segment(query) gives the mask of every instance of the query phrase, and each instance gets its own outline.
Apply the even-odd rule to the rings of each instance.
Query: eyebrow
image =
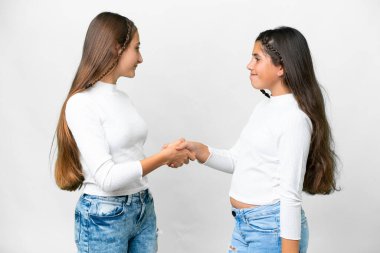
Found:
[[[260,55],[256,53],[253,53],[252,56],[256,57],[260,57]]]

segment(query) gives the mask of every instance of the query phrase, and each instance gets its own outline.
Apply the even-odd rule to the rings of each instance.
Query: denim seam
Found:
[[[81,236],[81,232],[82,228],[81,230],[82,225],[81,222],[82,224],[81,213],[79,211],[75,211],[75,216],[79,217],[78,218],[78,220],[76,219],[75,221],[77,226],[76,228],[77,232],[76,230],[76,235],[77,235],[75,239],[76,243],[78,243],[79,245]]]
[[[238,231],[243,240],[246,242],[246,237],[245,236],[241,231],[241,223],[237,221],[237,225],[236,223],[237,229]]]
[[[83,243],[84,243],[84,247],[82,247],[86,249],[86,252],[84,253],[88,253],[89,251],[89,245],[90,237],[88,220],[89,218],[88,213],[88,209],[86,210],[87,216],[87,218],[83,219],[84,221],[84,229],[83,234],[82,234],[84,238]]]

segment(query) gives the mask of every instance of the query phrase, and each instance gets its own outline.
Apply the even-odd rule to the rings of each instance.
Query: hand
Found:
[[[180,144],[185,142],[187,141],[183,138],[181,138],[171,143],[164,144],[162,147],[162,150],[169,147],[176,147]]]
[[[181,142],[179,142],[176,148],[178,151],[186,149],[195,154],[195,158],[199,161],[197,162],[203,163],[207,160],[210,154],[210,153],[207,146],[199,142],[187,141],[183,139]]]
[[[182,138],[179,140],[169,144],[165,144],[163,147],[161,152],[163,152],[166,154],[167,158],[168,159],[166,163],[169,167],[176,168],[180,167],[184,164],[188,164],[190,160],[194,161],[195,159],[195,154],[192,152],[186,149],[177,149],[177,146],[186,141]]]

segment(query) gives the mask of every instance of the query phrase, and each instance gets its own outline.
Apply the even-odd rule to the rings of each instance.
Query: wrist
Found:
[[[196,158],[198,162],[203,164],[204,163],[206,162],[210,154],[208,147],[206,145],[199,143],[197,146],[197,150],[195,151],[196,155]]]
[[[163,149],[165,150],[161,150],[157,155],[158,162],[159,162],[161,166],[164,165],[166,165],[170,160],[170,155],[167,149]]]

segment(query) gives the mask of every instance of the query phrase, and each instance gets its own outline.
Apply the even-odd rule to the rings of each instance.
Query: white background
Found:
[[[300,30],[308,40],[318,78],[328,93],[326,105],[341,162],[339,166],[341,173],[338,184],[343,190],[330,196],[304,196],[304,208],[309,219],[310,231],[309,252],[379,252],[380,204],[380,136],[379,89],[380,81],[380,2],[376,0],[346,1],[303,1],[205,0],[179,1],[171,0],[149,1],[67,1],[25,1],[0,0],[0,249],[1,253],[51,252],[60,253],[75,252],[74,235],[74,208],[80,193],[63,192],[55,186],[49,167],[49,152],[61,106],[70,86],[80,59],[85,33],[91,20],[101,11],[113,11],[133,19],[139,29],[144,63],[139,66],[135,79],[119,79],[118,87],[128,93],[149,125],[149,134],[146,145],[146,156],[158,152],[162,144],[182,137],[202,141],[215,147],[228,148],[236,141],[253,108],[264,97],[251,87],[246,66],[249,60],[254,40],[261,31],[283,25],[291,26]],[[178,170],[162,167],[150,175],[150,184],[154,195],[159,228],[164,232],[159,237],[159,253],[227,252],[233,225],[228,198],[231,176],[193,163]]]

